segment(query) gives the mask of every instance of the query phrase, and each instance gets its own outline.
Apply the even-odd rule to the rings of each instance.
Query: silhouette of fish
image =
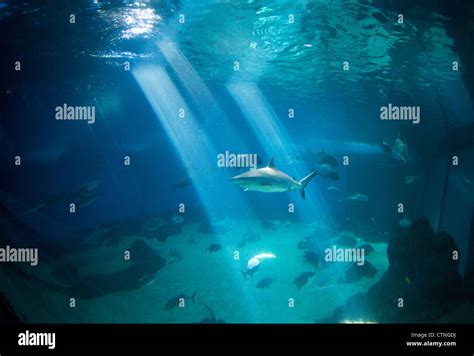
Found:
[[[262,289],[269,288],[274,281],[275,280],[271,277],[264,277],[266,278],[262,278],[257,284],[256,287],[260,289]]]
[[[301,289],[309,280],[309,279],[315,275],[315,272],[311,272],[305,271],[307,272],[303,272],[294,279],[294,284],[298,287],[296,288]]]

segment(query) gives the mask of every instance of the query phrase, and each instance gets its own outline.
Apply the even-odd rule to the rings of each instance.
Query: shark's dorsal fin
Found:
[[[267,167],[271,168],[275,168],[274,157],[272,157]]]

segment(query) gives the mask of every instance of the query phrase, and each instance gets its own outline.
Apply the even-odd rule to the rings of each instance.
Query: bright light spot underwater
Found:
[[[161,16],[155,13],[155,9],[143,8],[134,8],[129,10],[124,19],[125,24],[128,28],[122,32],[122,38],[126,39],[130,39],[140,35],[151,33],[156,23],[161,20]]]

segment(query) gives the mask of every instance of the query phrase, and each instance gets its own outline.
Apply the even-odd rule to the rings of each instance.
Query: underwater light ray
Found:
[[[277,116],[260,90],[255,84],[247,82],[240,82],[232,81],[226,84],[227,89],[248,122],[257,137],[263,141],[261,146],[265,148],[267,156],[274,157],[277,166],[282,157],[286,161],[292,152],[288,152],[288,147],[294,148],[296,146],[281,123]],[[317,219],[318,221],[333,226],[333,220],[331,216],[328,212],[329,210],[319,190],[315,189],[316,193],[316,197],[308,195],[307,198],[308,204],[306,204],[305,209],[297,209],[296,212],[312,220]],[[307,175],[307,174],[316,167],[308,167],[305,163],[304,170],[299,167],[292,168],[299,179]]]
[[[235,137],[235,133],[238,129],[232,121],[228,117],[192,65],[182,53],[170,39],[165,39],[157,42],[157,45],[166,60],[168,65],[172,68],[178,79],[190,98],[196,105],[201,115],[205,117],[205,122],[214,118],[220,122],[219,137]],[[240,192],[232,187],[230,191],[228,189],[225,193],[228,199],[232,199],[233,210],[238,210],[245,211],[248,219],[255,218],[256,216],[254,209]],[[246,152],[252,151],[245,141],[245,137],[238,137],[238,146]],[[237,143],[228,141],[224,144],[229,151],[233,151],[232,146]],[[205,137],[209,140],[209,134]]]
[[[191,99],[198,105],[198,109],[204,111],[206,115],[212,117],[217,115],[221,116],[223,111],[218,108],[217,103],[213,96],[192,65],[171,40],[162,40],[157,43],[157,45],[167,62],[175,72],[178,78],[188,93]]]
[[[212,161],[216,155],[215,151],[211,144],[206,140],[204,133],[200,130],[195,121],[186,104],[164,69],[158,66],[148,66],[138,66],[132,73],[134,77],[142,89],[148,101],[171,141],[175,147],[205,206],[208,213],[212,215],[211,210],[213,206],[210,196],[203,192],[210,192],[210,183],[207,175],[201,173],[210,171],[216,167],[212,165]],[[186,113],[186,118],[180,119],[178,115],[180,109],[184,109]]]
[[[200,128],[177,89],[164,69],[159,66],[145,65],[136,67],[132,72],[134,77],[173,144],[185,166],[187,171],[191,178],[205,209],[205,213],[211,222],[216,220],[216,212],[222,199],[223,194],[217,194],[213,188],[213,183],[205,169],[215,169],[216,152],[211,142]],[[236,264],[228,268],[230,277],[235,285],[238,285],[240,273],[236,272]],[[256,305],[243,290],[239,288],[241,297],[245,300],[247,305]],[[184,108],[187,112],[186,119],[179,119],[177,113],[180,108]],[[203,162],[199,170],[196,169],[195,162]],[[234,262],[233,258],[228,260]]]

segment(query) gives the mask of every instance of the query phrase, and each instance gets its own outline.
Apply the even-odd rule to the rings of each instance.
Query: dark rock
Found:
[[[387,253],[390,265],[388,269],[377,282],[365,294],[358,294],[348,299],[344,305],[336,309],[333,315],[334,321],[351,320],[369,320],[379,322],[415,323],[436,321],[442,316],[451,311],[466,300],[466,295],[458,268],[459,261],[452,258],[453,251],[457,249],[452,237],[445,233],[435,234],[426,217],[413,222],[411,227],[404,232],[400,231],[389,243]],[[403,308],[398,307],[399,298],[403,298]]]

